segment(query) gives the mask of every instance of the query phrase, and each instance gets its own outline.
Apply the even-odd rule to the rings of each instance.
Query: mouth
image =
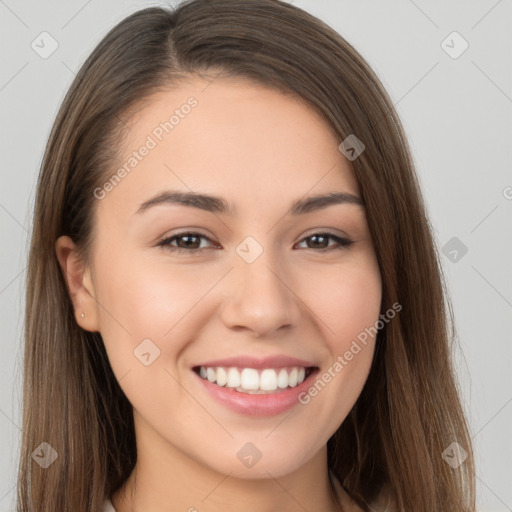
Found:
[[[320,368],[316,366],[287,366],[269,367],[265,364],[252,363],[256,367],[247,366],[247,362],[242,366],[224,366],[212,365],[206,366],[200,365],[192,368],[199,385],[198,391],[221,406],[235,413],[253,417],[272,417],[289,410],[303,403],[299,398],[308,390]],[[299,364],[294,360],[295,365]]]
[[[292,366],[277,368],[266,368],[207,366],[197,366],[192,369],[200,378],[218,387],[232,390],[241,393],[255,395],[275,394],[296,388],[309,378],[312,373],[318,368],[316,367]]]

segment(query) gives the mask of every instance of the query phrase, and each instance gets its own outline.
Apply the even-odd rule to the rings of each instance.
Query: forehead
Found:
[[[328,123],[307,103],[294,95],[286,94],[243,79],[221,78],[207,80],[197,77],[192,77],[173,89],[159,92],[145,99],[137,108],[130,121],[117,161],[112,164],[111,173],[122,175],[101,203],[101,209],[113,204],[126,215],[132,214],[146,198],[166,189],[204,192],[226,197],[242,212],[244,206],[259,205],[285,207],[293,201],[309,193],[313,194],[335,190],[355,194],[359,193],[358,184],[349,161],[338,150],[339,141]]]

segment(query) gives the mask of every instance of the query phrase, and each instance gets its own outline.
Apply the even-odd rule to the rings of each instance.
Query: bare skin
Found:
[[[338,150],[339,141],[319,114],[294,97],[245,81],[219,77],[210,84],[195,76],[173,90],[153,95],[135,116],[112,173],[145,143],[156,127],[192,96],[198,104],[149,152],[123,180],[96,202],[94,239],[89,267],[81,267],[73,252],[73,242],[67,237],[58,238],[56,249],[75,308],[76,321],[85,330],[101,332],[113,371],[134,409],[138,458],[135,471],[111,499],[117,512],[142,511],[263,512],[307,510],[340,511],[359,510],[340,487],[336,497],[329,480],[326,443],[352,409],[367,379],[374,350],[374,337],[336,373],[332,365],[349,350],[354,339],[380,318],[381,278],[363,206],[347,203],[335,204],[295,216],[287,213],[294,200],[337,191],[361,197],[350,162]],[[308,404],[298,403],[283,413],[264,417],[238,413],[209,397],[192,367],[202,362],[238,355],[272,356],[281,354],[306,359],[319,368],[318,376],[331,371],[331,380]],[[163,203],[136,214],[140,204],[164,190],[190,191],[223,197],[236,208],[236,214],[214,213],[189,206]],[[133,353],[145,338],[158,347],[159,355],[147,367]],[[248,441],[258,448],[262,458],[249,468],[236,455]],[[250,264],[236,250],[249,235],[255,241],[249,251],[263,250]],[[184,248],[181,254],[157,243],[179,233],[170,246]],[[353,241],[349,246],[340,245],[332,235]],[[184,241],[183,232],[201,235]],[[205,249],[191,255],[189,247]]]

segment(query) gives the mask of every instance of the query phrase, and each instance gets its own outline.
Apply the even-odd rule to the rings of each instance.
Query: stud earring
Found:
[[[85,316],[85,315],[82,311],[81,316],[83,319]]]

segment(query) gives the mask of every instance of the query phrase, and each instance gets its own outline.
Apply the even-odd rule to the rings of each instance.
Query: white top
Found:
[[[112,503],[110,499],[108,499],[104,501],[103,506],[101,512],[116,512],[115,508],[114,508]]]

